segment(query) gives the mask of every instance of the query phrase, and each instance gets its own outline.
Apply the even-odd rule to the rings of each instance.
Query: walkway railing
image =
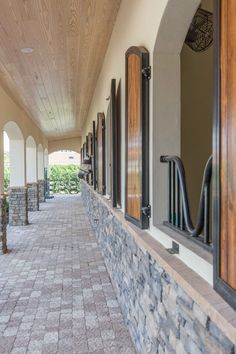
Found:
[[[161,156],[160,161],[164,163],[168,163],[168,189],[169,199],[168,222],[164,223],[183,232],[189,236],[198,237],[207,245],[211,245],[210,228],[210,189],[212,170],[212,155],[208,160],[205,167],[203,177],[198,210],[196,225],[194,226],[192,221],[189,204],[184,166],[180,158],[176,156]]]

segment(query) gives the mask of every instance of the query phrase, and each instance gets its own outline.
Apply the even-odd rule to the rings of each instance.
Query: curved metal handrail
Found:
[[[183,164],[181,160],[178,156],[161,156],[160,161],[163,162],[174,162],[177,169],[178,177],[179,179],[180,189],[182,193],[183,207],[183,211],[185,226],[187,230],[191,236],[196,237],[200,234],[203,229],[204,225],[204,218],[205,200],[205,196],[206,192],[209,187],[211,179],[212,171],[212,155],[208,160],[205,167],[203,177],[200,196],[197,217],[196,226],[194,227],[192,220],[189,206],[189,202],[186,183],[185,170]]]

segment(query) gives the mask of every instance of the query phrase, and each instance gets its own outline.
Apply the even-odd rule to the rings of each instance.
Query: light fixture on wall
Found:
[[[21,51],[23,54],[29,54],[33,53],[34,49],[30,47],[24,47],[26,48],[22,48]]]
[[[214,30],[213,19],[213,14],[210,12],[204,9],[200,8],[199,7],[194,16],[189,29],[186,37],[185,42],[193,51],[198,52],[202,52],[208,49],[213,43],[213,34]]]

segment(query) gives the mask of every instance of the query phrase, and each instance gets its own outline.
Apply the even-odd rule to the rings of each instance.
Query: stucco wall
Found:
[[[121,188],[122,192],[122,209],[124,206],[124,166],[125,162],[124,157],[125,117],[125,51],[131,46],[144,46],[150,53],[150,65],[152,65],[152,54],[155,44],[158,28],[166,5],[168,0],[137,0],[123,0],[121,5],[113,31],[105,58],[101,72],[99,76],[98,80],[83,131],[83,141],[88,132],[92,130],[92,121],[96,120],[97,112],[102,112],[106,113],[109,102],[105,100],[110,94],[110,86],[112,78],[116,79],[117,86],[120,79],[121,81],[121,126],[122,144],[121,148],[122,164],[121,168],[122,172]],[[152,116],[152,90],[150,90],[150,116]]]
[[[191,50],[188,46],[184,45],[181,55],[181,156],[185,166],[190,205],[193,217],[195,220],[197,213],[203,173],[206,162],[212,153],[212,127],[213,105],[214,88],[213,87],[213,46],[206,51],[201,53],[197,53]],[[206,0],[202,2],[202,8],[207,10],[213,12],[213,0]]]
[[[25,139],[30,135],[34,138],[37,144],[41,143],[45,149],[47,146],[47,139],[37,125],[33,121],[14,101],[5,91],[0,85],[0,87],[0,130],[3,130],[5,124],[9,121],[13,121],[18,124],[20,128]]]
[[[48,143],[48,152],[49,154],[60,150],[71,150],[80,153],[81,143],[81,138],[79,137],[75,137],[73,138],[60,139],[54,140],[50,140]]]
[[[121,79],[121,162],[121,171],[122,209],[124,209],[125,177],[125,145],[124,141],[125,135],[125,52],[131,46],[144,46],[150,52],[150,64],[152,68],[152,77],[150,81],[150,147],[150,201],[153,206],[153,217],[151,222],[157,224],[165,219],[166,210],[165,206],[167,198],[164,184],[166,180],[165,169],[159,162],[159,155],[171,152],[180,155],[180,54],[185,36],[193,15],[200,1],[196,0],[137,0],[123,0],[116,21],[102,68],[98,80],[82,134],[82,143],[87,133],[92,130],[92,121],[96,120],[97,112],[106,112],[109,101],[105,100],[109,96],[111,79],[115,77],[117,84]],[[163,138],[163,131],[158,128],[167,126],[171,129],[165,132],[167,138]],[[157,174],[159,178],[158,187],[156,179]],[[163,207],[158,210],[158,204]]]
[[[1,85],[0,87],[0,156],[3,156],[0,159],[0,191],[3,191],[3,181],[4,159],[3,160],[4,153],[4,149],[3,136],[4,126],[9,122],[13,122],[17,124],[20,129],[23,136],[25,142],[28,136],[32,136],[37,144],[41,143],[44,148],[47,148],[48,143],[46,138],[40,129],[27,114],[20,106],[15,103],[15,102],[4,89]],[[25,170],[26,166],[23,160],[23,167]],[[14,179],[14,175],[10,177]],[[20,158],[18,162],[21,163]],[[15,170],[17,174],[17,167]]]

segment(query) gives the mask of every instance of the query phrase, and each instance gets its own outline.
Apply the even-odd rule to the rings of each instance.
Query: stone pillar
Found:
[[[35,183],[27,183],[27,187],[28,203],[28,211],[38,211],[39,209],[39,190],[38,183],[34,182]]]
[[[7,237],[6,230],[8,219],[8,207],[5,195],[1,195],[0,198],[0,255],[1,253],[3,254],[7,253]]]
[[[40,203],[45,202],[45,193],[44,188],[45,190],[45,184],[44,180],[38,180],[39,194],[39,201]]]
[[[28,205],[27,191],[27,187],[10,187],[9,196],[9,225],[14,226],[23,226],[28,224],[28,210],[27,203]]]

